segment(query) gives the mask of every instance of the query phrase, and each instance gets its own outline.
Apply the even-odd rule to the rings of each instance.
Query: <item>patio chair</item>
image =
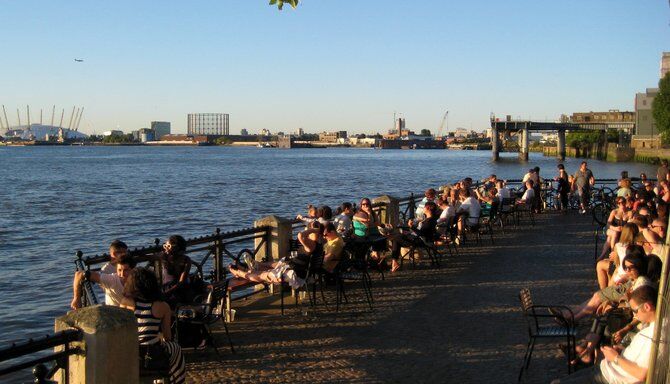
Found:
[[[224,302],[228,292],[228,280],[221,281],[212,283],[204,302],[195,302],[187,304],[181,304],[176,307],[175,338],[179,342],[180,333],[179,335],[180,323],[187,323],[187,324],[201,327],[207,346],[212,346],[217,354],[219,354],[217,343],[211,333],[210,326],[221,320],[232,353],[235,353],[234,348],[225,319],[225,306]]]
[[[373,307],[372,285],[370,276],[368,272],[368,260],[366,259],[369,254],[369,251],[363,254],[355,252],[351,247],[347,247],[340,262],[335,270],[336,288],[336,312],[339,312],[340,306],[343,302],[348,304],[348,299],[346,295],[345,282],[360,282],[365,295],[365,298],[371,311]]]
[[[519,372],[518,378],[518,382],[520,382],[524,373],[529,367],[535,344],[538,339],[565,339],[567,343],[567,359],[568,373],[572,372],[571,360],[575,359],[576,328],[573,313],[568,307],[557,305],[538,305],[533,303],[530,291],[527,287],[520,291],[519,296],[522,311],[527,324],[528,334],[529,338],[522,366]],[[561,314],[564,310],[571,315],[569,317],[565,317]]]

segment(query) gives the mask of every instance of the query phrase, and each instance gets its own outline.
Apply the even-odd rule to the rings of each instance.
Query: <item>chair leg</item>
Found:
[[[534,348],[535,344],[535,340],[534,337],[531,341],[530,348],[527,359],[526,365],[526,369],[528,369],[531,361],[532,355]]]
[[[208,325],[207,324],[203,324],[204,329],[206,334],[206,342],[208,342],[214,349],[216,354],[218,355],[220,354],[218,348],[218,346],[210,330]],[[225,320],[224,322],[224,327],[227,331],[227,327],[225,327]]]
[[[225,333],[228,340],[229,345],[231,350],[231,353],[235,354],[234,344],[233,346],[232,340],[230,336],[228,327],[226,322],[224,321],[223,321]]]
[[[517,381],[520,383],[522,378],[523,374],[527,368],[527,362],[529,358],[529,352],[531,349],[531,345],[534,339],[530,338],[527,344],[527,346],[526,351],[525,351],[523,360],[521,368],[520,368]]]

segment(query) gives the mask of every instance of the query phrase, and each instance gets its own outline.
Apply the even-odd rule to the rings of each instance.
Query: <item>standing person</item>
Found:
[[[572,188],[575,189],[580,197],[580,214],[585,214],[589,204],[590,192],[591,186],[595,185],[595,179],[591,170],[587,168],[587,162],[583,161],[580,166],[580,167],[576,172],[573,179]]]
[[[540,176],[540,169],[537,165],[534,169],[534,182],[533,189],[534,187],[535,196],[533,202],[533,208],[536,213],[540,213],[542,209],[542,198],[541,196],[542,180]]]
[[[161,299],[161,288],[155,275],[149,270],[145,268],[138,268],[132,271],[125,284],[124,291],[126,298],[122,306],[133,311],[137,319],[138,333],[140,348],[140,356],[144,356],[153,344],[160,344],[169,356],[169,365],[170,383],[185,383],[185,364],[180,346],[172,340],[171,327],[171,321],[172,313],[169,305]],[[158,334],[162,334],[162,339]]]
[[[662,159],[664,160],[661,160],[659,168],[657,170],[657,182],[659,182],[663,180],[667,181],[668,180],[668,176],[670,173],[670,171],[668,167],[668,162],[666,159]]]
[[[570,191],[570,185],[568,175],[564,168],[562,164],[559,164],[558,171],[558,175],[555,179],[557,183],[557,192],[559,195],[560,208],[563,213],[567,213],[568,203],[568,198]]]

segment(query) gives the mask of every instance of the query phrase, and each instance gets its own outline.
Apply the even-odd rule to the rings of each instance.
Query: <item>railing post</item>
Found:
[[[220,236],[220,228],[217,227],[215,231],[216,237],[214,247],[214,265],[215,277],[216,281],[221,281],[223,276],[222,265],[222,253],[221,244],[222,244]]]
[[[84,344],[80,347],[85,353],[68,356],[67,371],[59,370],[56,379],[59,383],[81,384],[98,383],[120,383],[135,384],[139,383],[139,348],[136,319],[132,312],[119,307],[98,305],[75,310],[55,320],[55,332],[74,328],[82,331],[82,342],[74,342]],[[63,350],[64,346],[56,349]]]
[[[386,224],[390,224],[394,227],[396,227],[400,221],[399,217],[400,213],[399,204],[399,200],[392,196],[387,195],[383,195],[373,199],[373,204],[383,204],[383,208],[381,211],[380,219],[382,223]]]
[[[411,193],[410,196],[408,203],[408,221],[409,219],[413,219],[415,218],[416,210],[416,205],[415,198],[413,193]]]
[[[268,231],[265,238],[265,243],[260,247],[255,259],[259,261],[263,259],[267,261],[276,260],[289,254],[290,246],[290,242],[292,234],[292,226],[291,221],[286,219],[275,216],[267,216],[254,222],[254,227],[261,227],[265,226],[269,227]],[[262,239],[255,239],[255,246],[258,247]]]

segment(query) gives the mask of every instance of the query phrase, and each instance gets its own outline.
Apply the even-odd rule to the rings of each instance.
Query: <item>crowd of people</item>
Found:
[[[403,248],[461,244],[472,229],[487,220],[496,220],[504,205],[538,213],[546,209],[542,196],[550,189],[556,193],[559,211],[566,212],[570,195],[579,196],[579,213],[588,212],[595,177],[584,161],[573,175],[569,175],[562,164],[558,165],[555,178],[542,179],[539,167],[532,168],[523,176],[521,187],[514,189],[495,175],[475,183],[468,177],[438,189],[428,189],[406,222],[392,224],[382,222],[379,211],[368,197],[361,199],[358,206],[346,201],[334,210],[328,206],[308,206],[307,214],[295,216],[306,226],[297,236],[295,251],[270,264],[250,261],[230,263],[229,270],[234,278],[260,283],[285,283],[294,288],[302,287],[306,282],[314,259],[322,261],[321,273],[332,280],[347,257],[345,250],[363,249],[369,267],[399,271]],[[659,169],[656,183],[642,176],[637,184],[623,176],[616,191],[616,206],[608,216],[607,240],[595,269],[599,290],[583,303],[572,307],[572,313],[555,312],[555,316],[572,317],[577,321],[592,317],[595,325],[577,348],[576,364],[592,364],[602,357],[604,362],[588,373],[602,382],[638,382],[645,374],[657,287],[661,265],[660,259],[667,227],[670,190],[668,165],[666,161]],[[109,247],[110,261],[97,271],[75,273],[71,308],[80,308],[82,301],[82,283],[86,281],[99,284],[105,292],[105,304],[131,309],[137,317],[140,346],[147,347],[158,343],[169,354],[171,383],[182,383],[185,375],[184,360],[179,346],[172,338],[174,311],[177,304],[191,301],[195,294],[191,272],[192,262],[186,254],[186,240],[176,234],[166,241],[161,252],[148,260],[159,268],[138,267],[123,242],[116,240]],[[625,307],[634,315],[625,327],[612,331],[615,347],[600,347],[608,314],[621,312]]]
[[[659,283],[662,267],[662,256],[667,228],[670,193],[668,186],[670,172],[667,161],[662,161],[658,169],[656,182],[650,181],[643,172],[636,185],[624,171],[614,192],[615,208],[608,214],[606,240],[595,267],[596,280],[599,288],[593,295],[582,303],[571,306],[566,310],[550,310],[557,318],[568,319],[577,323],[588,321],[592,326],[571,352],[577,357],[570,363],[576,367],[585,366],[589,367],[552,383],[641,383],[645,381],[653,343],[655,315]],[[573,185],[586,186],[586,193],[594,183],[577,182],[578,178],[593,179],[593,174],[584,166],[573,176]],[[588,200],[581,199],[581,210],[588,209]]]

